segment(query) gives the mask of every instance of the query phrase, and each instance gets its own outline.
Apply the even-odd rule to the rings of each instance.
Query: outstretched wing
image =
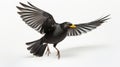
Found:
[[[45,31],[45,27],[51,27],[55,22],[52,16],[53,15],[51,15],[48,13],[36,7],[30,3],[28,1],[28,5],[24,4],[20,2],[20,4],[24,7],[21,7],[17,6],[17,8],[21,11],[17,13],[20,14],[20,15],[23,20],[23,22],[24,20],[27,25],[28,23],[28,25],[36,30],[41,33],[45,33],[44,29]]]
[[[67,33],[68,36],[75,36],[79,35],[83,33],[87,33],[87,32],[92,30],[99,26],[107,20],[111,18],[108,18],[109,15],[108,15],[104,17],[91,22],[80,24],[76,24],[76,28],[72,29],[72,28],[69,29]]]

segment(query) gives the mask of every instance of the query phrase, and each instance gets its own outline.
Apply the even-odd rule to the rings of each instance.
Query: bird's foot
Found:
[[[48,57],[51,53],[49,47],[47,45],[47,50],[45,54],[47,54]]]
[[[60,59],[60,52],[58,50],[57,53],[58,59]]]

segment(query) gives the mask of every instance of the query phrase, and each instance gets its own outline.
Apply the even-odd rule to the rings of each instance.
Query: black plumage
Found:
[[[79,24],[73,24],[69,22],[65,22],[60,24],[55,22],[55,21],[52,15],[47,12],[44,11],[40,9],[28,2],[28,5],[24,4],[20,2],[20,4],[24,7],[21,7],[17,6],[17,8],[21,11],[19,12],[18,13],[26,24],[28,25],[39,32],[39,33],[44,34],[45,34],[42,38],[35,41],[26,43],[29,47],[26,49],[30,50],[30,54],[31,53],[34,55],[39,56],[43,56],[43,55],[45,51],[46,48],[46,52],[49,56],[50,52],[48,45],[49,44],[53,44],[53,46],[57,51],[57,55],[59,59],[60,57],[60,52],[56,47],[57,44],[63,40],[65,40],[63,39],[67,36],[73,36],[82,35],[80,34],[85,33],[92,30],[101,25],[105,21],[109,19],[108,16],[110,15],[108,15],[104,17],[91,22]]]

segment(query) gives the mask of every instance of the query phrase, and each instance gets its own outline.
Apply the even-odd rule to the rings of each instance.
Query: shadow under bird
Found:
[[[31,27],[39,32],[40,33],[45,35],[42,38],[35,41],[26,43],[26,45],[30,46],[27,49],[31,51],[29,52],[36,56],[41,56],[39,57],[43,56],[43,55],[46,49],[46,55],[47,53],[49,57],[50,51],[48,44],[53,44],[53,46],[57,51],[58,60],[60,57],[60,52],[56,47],[56,45],[60,42],[65,39],[66,36],[74,36],[81,35],[83,33],[87,33],[87,32],[92,30],[101,25],[105,21],[109,19],[108,17],[109,15],[106,16],[98,19],[97,20],[86,23],[77,24],[73,24],[69,22],[57,23],[55,21],[52,15],[49,13],[45,11],[40,9],[28,2],[28,5],[25,4],[20,2],[20,3],[22,6],[23,7],[16,6],[20,11],[18,13],[21,17],[24,22]]]

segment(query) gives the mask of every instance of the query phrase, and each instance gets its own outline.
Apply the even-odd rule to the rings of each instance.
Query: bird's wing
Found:
[[[80,24],[75,24],[76,28],[70,28],[67,33],[68,36],[75,36],[79,35],[83,33],[87,33],[87,32],[92,30],[99,26],[103,23],[105,23],[103,22],[109,19],[108,16],[110,15],[108,15],[104,17],[91,22]]]
[[[42,34],[43,33],[45,33],[44,30],[45,27],[49,27],[53,25],[52,24],[56,23],[55,22],[51,14],[48,13],[40,9],[28,2],[28,5],[24,4],[20,2],[20,4],[24,7],[21,7],[17,6],[17,8],[21,11],[17,13],[20,14],[20,15],[23,20],[24,22],[25,20],[25,23],[29,25],[29,26],[33,28]]]

